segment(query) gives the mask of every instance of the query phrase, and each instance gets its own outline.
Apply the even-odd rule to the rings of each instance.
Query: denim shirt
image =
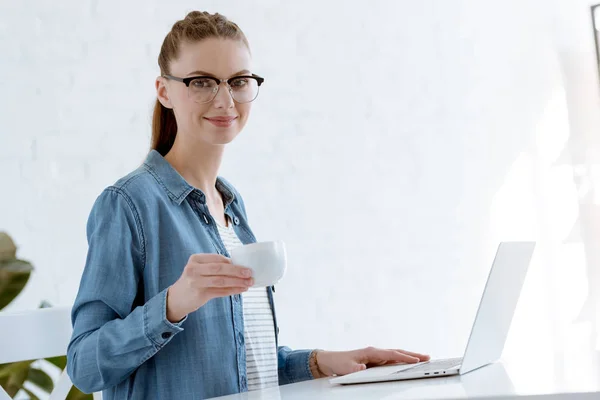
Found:
[[[152,150],[142,166],[103,191],[94,204],[87,223],[88,254],[78,293],[72,311],[73,334],[67,352],[68,373],[75,386],[87,393],[101,391],[105,400],[120,399],[202,399],[247,391],[246,355],[242,297],[238,295],[213,299],[178,323],[171,323],[166,317],[166,289],[179,278],[190,256],[196,253],[216,253],[229,256],[218,234],[216,223],[211,216],[202,191],[190,186],[172,166],[157,152]],[[278,330],[273,302],[273,287],[267,288],[275,325],[279,385],[312,379],[309,364],[310,350],[293,350],[278,344]],[[245,245],[256,241],[249,226],[242,198],[232,185],[219,176],[215,187],[223,195],[226,215],[233,221],[234,231]]]

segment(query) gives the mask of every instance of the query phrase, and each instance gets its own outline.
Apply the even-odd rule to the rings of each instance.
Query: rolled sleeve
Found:
[[[310,356],[313,350],[293,350],[286,346],[280,346],[278,349],[278,368],[279,384],[282,385],[314,379],[310,369],[309,360],[310,362]]]

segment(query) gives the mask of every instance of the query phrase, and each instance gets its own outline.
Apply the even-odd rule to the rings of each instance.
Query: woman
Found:
[[[253,281],[249,270],[232,264],[228,256],[230,248],[256,241],[248,222],[242,198],[232,185],[218,175],[225,145],[235,139],[245,125],[263,79],[251,72],[251,56],[247,40],[238,26],[219,14],[192,12],[175,24],[164,40],[158,60],[161,72],[155,83],[157,96],[153,119],[152,149],[143,165],[104,190],[94,204],[87,225],[89,249],[84,272],[72,313],[74,331],[68,350],[68,372],[75,385],[85,392],[103,391],[104,399],[196,399],[224,395],[328,376],[347,374],[374,365],[427,360],[428,356],[404,351],[369,348],[343,352],[292,349],[278,344],[272,288],[251,288]]]

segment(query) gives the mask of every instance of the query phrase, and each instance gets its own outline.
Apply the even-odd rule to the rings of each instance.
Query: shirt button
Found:
[[[165,340],[170,338],[171,337],[171,333],[169,332],[163,332],[161,336],[164,340],[165,338]]]
[[[246,381],[246,377],[243,376],[242,379],[242,386],[243,386],[245,387],[247,383]]]
[[[242,333],[240,331],[238,334],[238,340],[239,344],[243,344],[244,342],[244,337]]]
[[[234,223],[235,225],[239,225],[239,219],[238,217],[234,217]]]

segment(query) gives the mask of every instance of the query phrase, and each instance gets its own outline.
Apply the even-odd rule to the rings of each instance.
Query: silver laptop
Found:
[[[502,353],[513,316],[533,253],[535,246],[535,242],[500,242],[487,281],[464,354],[462,358],[434,360],[413,364],[398,364],[371,368],[358,372],[330,379],[331,384],[350,384],[428,378],[464,374],[491,363],[499,359]]]

